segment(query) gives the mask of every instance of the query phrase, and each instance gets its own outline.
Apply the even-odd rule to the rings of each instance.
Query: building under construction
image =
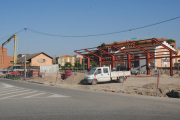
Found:
[[[145,71],[146,69],[148,76],[150,73],[150,68],[165,67],[170,67],[170,74],[172,77],[173,73],[173,67],[176,60],[175,59],[180,57],[176,51],[176,43],[174,40],[170,39],[163,39],[150,38],[152,39],[138,40],[130,41],[116,42],[91,48],[76,50],[74,52],[81,55],[85,58],[86,58],[87,64],[87,68],[90,69],[90,61],[97,61],[97,62],[101,68],[102,65],[108,66],[110,65],[114,68],[123,68],[123,67],[127,70],[129,70],[133,68],[140,67],[144,68]]]

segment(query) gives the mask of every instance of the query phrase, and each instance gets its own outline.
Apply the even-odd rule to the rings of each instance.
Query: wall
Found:
[[[11,65],[10,61],[13,61],[13,57],[12,56],[8,56],[7,53],[7,48],[4,48],[3,46],[4,56],[4,65],[2,65],[2,48],[0,45],[0,69],[7,68],[8,68],[8,67],[13,65],[13,62]]]
[[[168,52],[167,53],[168,58],[170,55],[170,52],[168,50],[164,49],[163,49],[156,50],[157,54],[156,52],[156,57],[164,57],[165,56],[164,52]],[[164,60],[166,58],[161,58],[163,59],[156,59],[156,67],[161,67],[161,60]],[[167,64],[167,67],[170,67],[170,62],[163,62],[162,65],[162,67],[165,67],[165,64]],[[172,63],[174,67],[174,62],[175,64],[176,59],[172,59]],[[166,59],[168,60],[169,60],[169,58]],[[157,52],[162,52],[160,53]],[[173,55],[174,57],[174,54]]]
[[[44,66],[40,66],[40,72],[45,72],[46,70],[46,73],[54,73],[58,71],[59,69],[59,68],[58,64],[54,65],[50,65]]]
[[[40,54],[37,56],[31,59],[31,66],[39,66],[52,65],[52,58],[49,57],[41,53],[42,54]],[[37,61],[40,59],[45,59],[45,62],[41,62]]]

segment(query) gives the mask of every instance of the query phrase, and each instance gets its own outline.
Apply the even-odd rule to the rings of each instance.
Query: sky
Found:
[[[0,40],[1,44],[6,41],[9,37],[15,33],[19,36],[18,49],[18,54],[22,54],[26,53],[31,54],[40,52],[44,52],[52,57],[56,57],[64,55],[75,55],[74,50],[96,47],[103,43],[107,44],[110,43],[128,40],[131,40],[131,38],[148,37],[163,38],[172,39],[176,40],[177,47],[180,47],[180,18],[168,22],[145,28],[121,33],[97,36],[81,37],[65,37],[45,35],[30,31],[32,30],[53,35],[72,36],[80,36],[102,34],[106,33],[122,31],[144,26],[152,24],[173,18],[180,16],[180,0],[0,0]],[[8,48],[8,55],[13,56],[14,44],[13,40],[3,47]],[[27,28],[26,35],[24,30],[25,26]],[[21,30],[21,32],[17,32]]]

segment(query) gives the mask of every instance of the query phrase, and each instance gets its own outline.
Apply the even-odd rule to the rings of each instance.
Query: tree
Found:
[[[65,68],[71,68],[72,66],[72,64],[68,62],[65,64]]]
[[[97,62],[93,61],[90,62],[91,68],[97,67]]]
[[[103,42],[101,45],[101,47],[104,47],[106,44]]]
[[[60,69],[61,65],[61,64],[59,63],[58,65]]]
[[[114,43],[114,45],[117,45],[118,44],[115,40]]]
[[[79,69],[83,68],[82,67],[82,66],[77,60],[75,63],[75,67]]]

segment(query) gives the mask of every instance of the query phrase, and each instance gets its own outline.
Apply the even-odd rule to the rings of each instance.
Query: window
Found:
[[[64,63],[62,63],[62,66],[64,66]]]
[[[103,72],[106,73],[108,73],[108,68],[103,68]]]
[[[61,60],[64,61],[64,59]]]
[[[13,64],[13,61],[10,61],[10,64]]]
[[[101,69],[98,69],[97,72],[97,74],[101,74]]]

